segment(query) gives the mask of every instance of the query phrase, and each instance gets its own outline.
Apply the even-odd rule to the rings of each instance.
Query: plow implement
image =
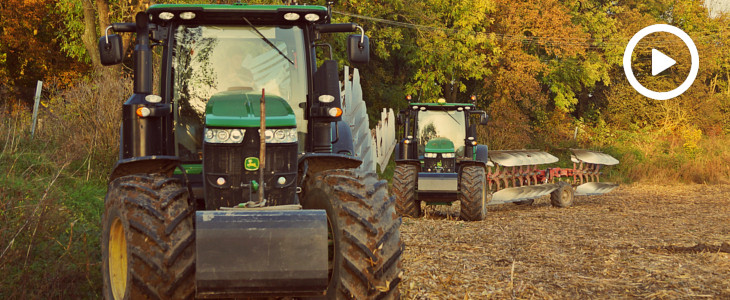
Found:
[[[577,149],[571,149],[572,168],[550,168],[546,166],[559,161],[556,156],[537,150],[508,150],[492,151],[477,141],[477,127],[486,125],[489,118],[485,111],[479,110],[475,104],[476,96],[471,96],[472,103],[447,103],[445,99],[439,99],[434,103],[409,102],[408,108],[399,111],[396,122],[400,129],[394,149],[396,166],[393,177],[393,193],[396,199],[396,210],[401,216],[418,217],[422,215],[421,204],[434,205],[460,203],[460,219],[468,221],[482,221],[486,215],[486,206],[506,203],[529,204],[537,198],[549,195],[553,206],[566,207],[572,206],[574,195],[595,195],[611,192],[617,184],[601,182],[600,178],[602,167],[618,164],[618,160],[606,154],[596,151]],[[381,132],[380,136],[389,137],[395,134]]]
[[[600,182],[601,167],[618,164],[618,160],[607,154],[601,152],[581,149],[570,149],[573,168],[552,168],[542,169],[538,166],[556,162],[558,158],[548,153],[536,150],[516,150],[490,151],[487,171],[488,189],[492,192],[492,196],[488,204],[498,204],[528,200],[551,194],[560,188],[559,182],[568,182],[572,187],[575,195],[598,195],[610,192],[618,186],[616,183]]]

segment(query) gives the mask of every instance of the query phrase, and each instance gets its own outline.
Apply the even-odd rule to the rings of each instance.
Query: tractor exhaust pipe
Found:
[[[134,78],[134,93],[139,94],[152,94],[152,54],[149,46],[150,44],[148,28],[149,19],[146,13],[141,12],[136,15],[137,40],[137,44],[134,51],[135,53],[134,63],[135,67]]]
[[[259,173],[260,183],[260,187],[258,193],[258,205],[264,205],[265,197],[264,198],[265,186],[265,180],[264,182],[266,155],[265,157],[266,149],[266,142],[265,138],[266,124],[265,120],[266,116],[265,107],[265,89],[262,88],[262,95],[260,101],[260,164]]]

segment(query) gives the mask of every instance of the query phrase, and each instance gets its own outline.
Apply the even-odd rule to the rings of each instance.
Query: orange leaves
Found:
[[[61,19],[53,9],[53,1],[47,0],[5,0],[0,8],[0,26],[3,30],[0,34],[0,53],[6,54],[0,60],[0,81],[8,87],[7,92],[13,96],[7,97],[3,95],[4,99],[16,97],[29,101],[33,98],[21,92],[34,89],[37,80],[44,79],[50,74],[57,74],[63,71],[73,71],[77,73],[78,67],[60,51],[56,35],[63,26]]]
[[[528,47],[534,47],[557,56],[574,56],[585,52],[585,43],[589,36],[582,31],[581,27],[574,25],[565,5],[556,0],[545,0],[538,3],[520,2],[505,0],[497,0],[498,11],[496,15],[496,23],[504,33],[506,39],[514,44],[528,44]]]

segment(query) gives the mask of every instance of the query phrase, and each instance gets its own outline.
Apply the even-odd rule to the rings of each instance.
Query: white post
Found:
[[[31,134],[31,138],[33,138],[36,126],[38,111],[40,99],[42,88],[42,81],[39,80],[37,83],[36,93],[35,94],[33,114],[32,123]]]

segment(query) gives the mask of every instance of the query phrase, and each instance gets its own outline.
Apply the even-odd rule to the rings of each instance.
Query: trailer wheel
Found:
[[[393,184],[392,190],[396,199],[396,211],[400,216],[419,218],[422,214],[421,205],[421,201],[416,199],[416,188],[417,170],[416,166],[407,164],[400,164],[394,169]]]
[[[467,221],[480,221],[484,219],[486,215],[487,195],[485,171],[483,167],[477,166],[465,166],[460,174],[458,198],[460,202],[460,219]]]
[[[117,178],[111,183],[105,200],[105,211],[103,216],[102,253],[103,294],[106,299],[190,299],[194,297],[194,244],[193,207],[188,203],[188,191],[177,179],[156,175],[133,175]]]
[[[399,234],[401,219],[396,213],[394,207],[394,198],[387,195],[387,181],[379,180],[373,172],[360,176],[350,170],[331,170],[317,174],[306,179],[302,200],[303,207],[309,209],[326,209],[332,244],[330,251],[330,281],[326,294],[326,299],[399,299],[398,285],[401,280],[401,257],[403,249]]]
[[[552,192],[550,196],[551,204],[555,207],[559,207],[563,208],[572,206],[574,199],[574,191],[571,184],[567,182],[562,181],[558,182],[559,188]]]

